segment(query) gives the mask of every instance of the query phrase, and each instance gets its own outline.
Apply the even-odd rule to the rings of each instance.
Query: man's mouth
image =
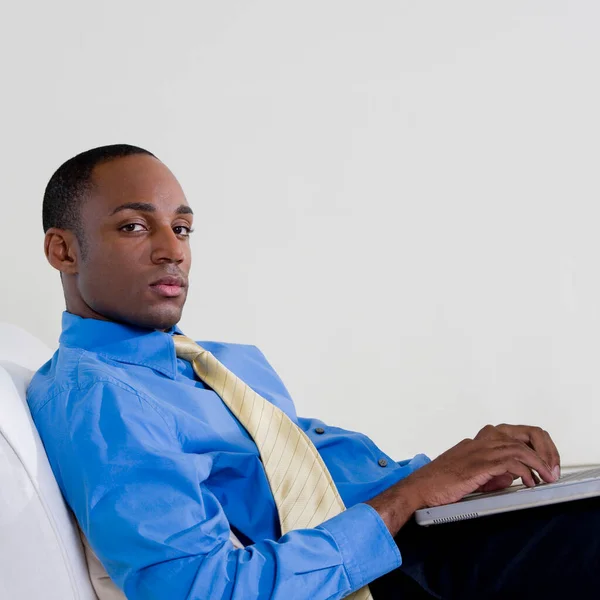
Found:
[[[150,287],[154,292],[163,297],[171,298],[176,297],[182,294],[186,286],[184,278],[168,276],[160,279],[150,284]]]

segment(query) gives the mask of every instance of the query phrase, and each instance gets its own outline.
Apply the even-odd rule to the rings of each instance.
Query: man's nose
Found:
[[[178,237],[170,226],[167,226],[156,229],[152,237],[152,251],[151,258],[153,263],[163,263],[167,262],[180,263],[185,259],[185,241]]]

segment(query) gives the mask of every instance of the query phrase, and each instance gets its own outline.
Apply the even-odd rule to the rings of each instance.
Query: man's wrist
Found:
[[[397,483],[392,487],[365,503],[369,505],[377,511],[392,535],[395,536],[405,523],[411,518],[415,511],[424,506],[417,489],[413,482],[408,478]]]

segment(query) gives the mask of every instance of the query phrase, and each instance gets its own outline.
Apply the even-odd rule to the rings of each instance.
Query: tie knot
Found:
[[[205,351],[204,349],[191,339],[182,335],[174,335],[173,337],[176,353],[178,357],[191,362]]]

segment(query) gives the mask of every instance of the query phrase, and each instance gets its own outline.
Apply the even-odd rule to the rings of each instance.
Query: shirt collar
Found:
[[[62,315],[62,332],[60,338],[60,344],[67,347],[80,348],[109,358],[118,362],[149,367],[172,379],[176,378],[177,370],[177,359],[172,335],[177,334],[183,334],[177,325],[165,332],[138,327],[114,322],[80,317],[66,311]]]

